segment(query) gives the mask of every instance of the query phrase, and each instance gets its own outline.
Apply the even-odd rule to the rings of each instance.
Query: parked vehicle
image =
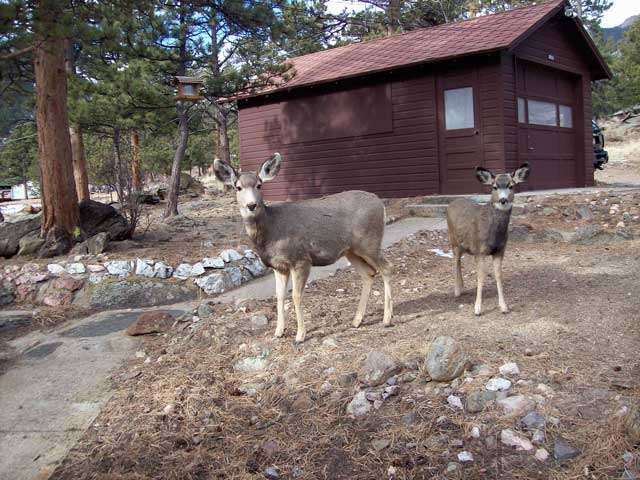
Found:
[[[11,191],[11,186],[9,185],[0,185],[0,202],[10,201],[12,200]]]
[[[592,121],[593,142],[594,148],[594,168],[601,170],[603,170],[604,164],[608,163],[608,152],[604,148],[605,143],[603,134],[601,129],[593,119]]]

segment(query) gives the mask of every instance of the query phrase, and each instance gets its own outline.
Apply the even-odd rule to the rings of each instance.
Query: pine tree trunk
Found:
[[[230,151],[228,135],[227,120],[227,116],[220,106],[214,105],[214,115],[216,123],[216,141],[217,151],[220,159],[230,164]]]
[[[140,165],[140,149],[139,144],[140,140],[138,131],[134,129],[131,132],[131,152],[132,158],[131,162],[132,178],[132,191],[137,192],[143,191],[142,190],[141,172]]]
[[[80,125],[76,124],[70,126],[69,130],[72,154],[74,179],[79,202],[90,199],[90,194],[89,190],[85,151],[83,140],[83,133]]]
[[[29,199],[28,192],[28,182],[27,178],[23,178],[23,183],[25,194],[24,192],[25,198],[25,200],[27,200]]]
[[[179,136],[178,143],[174,157],[171,173],[167,197],[167,205],[164,214],[164,218],[178,215],[178,198],[180,186],[180,179],[181,165],[184,158],[188,142],[188,120],[186,108],[182,105],[178,105],[179,123]]]
[[[65,39],[48,36],[56,30],[55,25],[56,17],[61,13],[52,8],[50,2],[40,1],[37,4],[37,16],[34,64],[36,84],[36,113],[39,162],[42,182],[41,191],[43,210],[42,231],[43,237],[54,231],[59,235],[67,234],[70,238],[79,226],[79,211],[73,173],[73,168],[67,109],[67,77],[65,67]]]
[[[116,181],[116,190],[118,198],[118,201],[122,207],[124,204],[124,196],[125,182],[123,172],[122,160],[120,152],[120,131],[119,127],[115,127],[113,134],[113,150],[115,171]]]

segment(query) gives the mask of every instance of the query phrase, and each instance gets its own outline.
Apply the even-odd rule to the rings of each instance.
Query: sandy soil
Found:
[[[640,128],[626,130],[615,124],[609,123],[604,133],[605,137],[605,147],[609,154],[609,162],[602,171],[596,169],[595,178],[596,182],[601,185],[640,185]]]
[[[263,478],[266,467],[277,467],[281,478],[328,479],[508,478],[519,479],[620,478],[625,470],[621,454],[632,449],[621,430],[620,411],[640,396],[640,326],[639,321],[640,240],[592,245],[511,242],[505,261],[506,296],[512,313],[500,314],[492,280],[486,290],[483,316],[473,316],[474,266],[468,257],[464,263],[466,290],[459,300],[452,297],[451,260],[428,251],[432,248],[448,249],[444,233],[424,233],[411,237],[386,252],[395,266],[395,315],[393,328],[382,328],[382,286],[376,283],[364,325],[358,330],[349,327],[361,286],[357,274],[350,269],[307,287],[304,304],[308,325],[308,339],[301,347],[292,344],[295,333],[291,309],[285,339],[273,340],[275,301],[249,302],[235,307],[216,305],[212,318],[180,324],[170,334],[147,339],[145,348],[151,364],[137,358],[113,376],[116,394],[100,417],[52,478],[58,479],[107,478],[148,479]],[[499,443],[503,427],[521,431],[518,418],[505,417],[494,403],[476,415],[448,406],[447,396],[452,393],[464,399],[472,390],[481,390],[488,377],[468,372],[461,381],[444,384],[430,381],[421,364],[429,342],[438,335],[449,335],[460,341],[476,365],[487,365],[491,376],[506,361],[516,362],[522,372],[513,378],[512,393],[532,395],[548,421],[542,446],[552,453],[555,439],[562,436],[582,452],[568,463],[538,462],[531,452],[518,452]],[[344,410],[359,387],[346,383],[344,375],[356,371],[369,351],[377,349],[391,354],[417,379],[401,384],[399,395],[389,398],[380,409],[359,420],[350,419]],[[270,366],[256,373],[239,373],[232,367],[237,360],[261,353]],[[472,453],[475,460],[445,474],[447,467],[462,450]],[[266,330],[252,331],[249,318],[263,312],[270,320]],[[245,385],[257,385],[255,396],[241,393]],[[480,428],[480,439],[470,436],[473,425]]]

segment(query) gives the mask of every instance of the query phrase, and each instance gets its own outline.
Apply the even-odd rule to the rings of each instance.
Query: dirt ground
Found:
[[[473,316],[474,264],[468,257],[464,263],[466,291],[459,300],[452,297],[451,260],[435,255],[430,248],[448,249],[444,232],[425,232],[407,239],[386,251],[395,268],[395,326],[382,328],[382,285],[376,283],[363,327],[354,329],[350,326],[361,284],[351,268],[307,287],[304,303],[309,338],[301,347],[293,344],[295,324],[291,307],[285,339],[273,339],[275,301],[247,302],[234,306],[215,305],[212,317],[179,324],[168,334],[147,339],[144,348],[150,364],[136,358],[112,376],[116,395],[52,478],[59,479],[147,479],[264,478],[277,469],[279,478],[328,479],[510,478],[517,479],[621,478],[624,472],[623,453],[633,450],[621,429],[621,415],[629,404],[640,397],[640,294],[640,240],[590,245],[510,242],[505,261],[505,288],[511,314],[500,314],[492,280],[486,290],[483,316]],[[542,446],[552,453],[555,438],[563,437],[582,452],[578,457],[561,465],[551,459],[541,464],[530,452],[518,452],[499,443],[502,428],[520,430],[518,417],[505,417],[493,403],[480,413],[470,414],[448,405],[447,396],[454,393],[464,400],[471,391],[478,390],[507,361],[518,363],[521,373],[513,378],[512,393],[532,395],[548,422]],[[395,357],[409,375],[397,394],[362,419],[351,419],[344,410],[358,389],[351,377],[371,350],[381,350]],[[430,340],[446,334],[459,340],[477,367],[449,385],[430,381],[421,364]],[[252,355],[265,359],[268,366],[252,374],[234,371],[234,362]],[[249,318],[263,312],[270,320],[265,330],[252,330]],[[461,451],[471,452],[475,460],[446,471]],[[480,438],[470,435],[474,425],[480,428]],[[477,373],[478,365],[488,365],[488,373]]]
[[[604,170],[597,170],[595,174],[595,179],[598,184],[603,185],[640,185],[640,128],[627,129],[620,125],[609,121],[604,132],[605,138],[605,148],[609,154],[609,163],[605,166]]]

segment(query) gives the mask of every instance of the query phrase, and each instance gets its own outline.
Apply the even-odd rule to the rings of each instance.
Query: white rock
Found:
[[[248,249],[250,250],[244,250],[244,257],[247,258],[253,259],[258,258],[257,254],[252,250]]]
[[[223,260],[226,263],[234,261],[237,261],[243,258],[241,254],[239,254],[236,250],[232,249],[226,249],[221,252],[220,253],[219,255]]]
[[[206,268],[224,268],[225,262],[219,257],[207,257],[202,260],[201,264]]]
[[[135,274],[139,276],[149,277],[150,278],[154,276],[154,269],[152,260],[136,258]]]
[[[366,399],[366,393],[363,391],[359,391],[353,398],[347,407],[347,413],[355,417],[360,417],[365,415],[370,412],[372,408],[372,404]]]
[[[473,426],[471,432],[471,436],[474,438],[479,438],[480,436],[480,428],[477,426]]]
[[[501,431],[501,442],[506,445],[516,447],[516,450],[521,450],[530,451],[534,448],[530,441],[525,437],[517,433],[510,429],[506,429]]]
[[[106,275],[105,273],[90,273],[88,279],[91,284],[98,284],[102,282],[105,279]]]
[[[105,262],[105,266],[109,274],[118,276],[122,277],[126,277],[133,269],[132,262],[123,260],[117,260],[113,261]]]
[[[59,275],[64,272],[65,272],[65,268],[62,265],[58,264],[47,264],[47,269],[51,274],[55,275]]]
[[[97,273],[106,271],[106,269],[103,265],[99,264],[90,264],[86,266],[87,270],[91,273]]]
[[[196,277],[201,275],[205,273],[205,269],[204,265],[200,262],[199,262],[195,264],[194,264],[191,270],[190,276],[192,277]]]
[[[538,448],[535,453],[535,457],[538,461],[543,462],[544,462],[548,459],[549,455],[549,454],[546,449],[542,448]]]
[[[523,415],[533,408],[534,408],[535,404],[531,399],[522,395],[516,395],[506,398],[497,400],[496,403],[502,408],[504,413],[511,416],[519,415]]]
[[[335,348],[338,346],[336,340],[330,337],[327,338],[322,341],[322,346],[328,348]]]
[[[208,295],[222,293],[228,289],[232,287],[226,273],[215,273],[202,277],[200,277],[194,280],[197,286],[204,290]]]
[[[453,395],[449,395],[447,398],[447,402],[453,407],[461,410],[463,409],[463,405],[461,400],[459,396]]]
[[[509,362],[499,367],[499,370],[500,374],[505,375],[519,375],[520,372],[518,367],[516,363],[513,362]]]
[[[173,272],[173,268],[165,263],[160,261],[155,263],[154,268],[153,266],[154,277],[164,279],[170,278]]]
[[[489,380],[486,384],[485,388],[490,391],[506,391],[510,389],[512,384],[509,380],[503,378],[497,377],[499,378],[493,378]]]
[[[459,461],[463,463],[467,462],[471,462],[475,459],[474,458],[471,452],[465,451],[461,451],[463,452],[459,452],[457,456]]]
[[[229,281],[231,282],[232,286],[237,287],[242,284],[242,270],[238,267],[228,267],[224,269],[228,276]]]
[[[549,396],[553,395],[554,392],[552,388],[545,384],[541,383],[537,385],[536,390],[541,393],[545,395]]]
[[[253,277],[257,277],[261,276],[266,272],[267,268],[261,260],[260,258],[255,258],[253,259],[247,259],[246,264],[245,262],[244,268],[250,272]]]
[[[191,275],[192,265],[187,263],[180,263],[176,268],[173,274],[174,278],[184,279],[189,278]]]
[[[72,263],[68,265],[67,265],[66,269],[67,273],[74,275],[75,274],[84,274],[86,271],[84,264],[80,263]]]
[[[135,357],[138,358],[145,358],[146,356],[146,352],[141,350],[135,352]]]
[[[621,221],[616,224],[617,229],[618,228],[623,228],[625,227],[625,223],[622,221]]]
[[[175,410],[175,406],[173,404],[169,404],[164,407],[163,412],[165,415],[169,415],[173,414]]]

